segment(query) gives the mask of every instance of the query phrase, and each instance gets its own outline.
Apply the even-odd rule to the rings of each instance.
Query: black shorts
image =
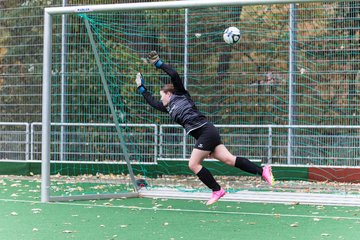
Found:
[[[213,152],[216,146],[222,144],[220,135],[218,129],[211,123],[209,122],[207,123],[201,127],[190,132],[189,134],[195,138],[197,140],[194,147],[195,148],[200,150],[209,151]]]

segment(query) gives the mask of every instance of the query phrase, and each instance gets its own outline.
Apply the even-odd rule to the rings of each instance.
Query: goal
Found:
[[[181,127],[173,124],[167,115],[150,108],[136,90],[135,77],[137,72],[143,72],[147,88],[157,97],[161,85],[169,79],[146,62],[147,52],[157,50],[163,59],[178,70],[198,107],[220,129],[223,141],[232,153],[246,157],[259,164],[273,164],[278,180],[309,180],[310,165],[317,169],[349,166],[355,168],[360,165],[359,150],[353,146],[360,146],[357,109],[360,81],[358,53],[354,49],[358,40],[354,23],[354,1],[335,1],[304,0],[296,2],[289,0],[207,0],[133,3],[46,8],[44,14],[43,88],[42,123],[34,124],[34,148],[42,162],[42,175],[41,198],[43,202],[87,199],[137,197],[139,193],[160,196],[170,189],[179,198],[183,192],[207,193],[207,189],[188,171],[187,164],[194,141],[186,135]],[[246,180],[250,177],[210,159],[206,159],[204,164],[233,192],[244,190],[244,183],[253,183],[265,191],[269,190],[257,179]],[[222,33],[229,26],[237,26],[242,34],[239,44],[229,45],[222,40]],[[323,178],[328,181],[332,171],[324,169]],[[276,172],[276,166],[286,168]],[[239,175],[245,181],[237,182]],[[345,17],[349,20],[340,23]],[[345,32],[349,38],[343,38]]]

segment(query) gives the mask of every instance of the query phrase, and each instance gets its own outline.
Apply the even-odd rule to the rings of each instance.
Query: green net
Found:
[[[52,158],[55,162],[52,166],[52,173],[94,179],[95,184],[113,180],[116,184],[113,191],[118,192],[118,180],[123,180],[125,185],[130,183],[122,149],[101,79],[105,78],[109,87],[111,97],[137,180],[145,178],[147,187],[172,186],[198,190],[205,187],[196,178],[192,177],[186,161],[190,156],[194,140],[186,136],[182,128],[173,124],[169,116],[149,107],[136,89],[135,76],[137,72],[143,72],[146,87],[158,98],[161,86],[170,81],[169,77],[146,62],[147,53],[155,49],[163,60],[177,69],[197,106],[212,122],[219,126],[223,141],[232,154],[246,157],[256,162],[286,165],[358,166],[360,141],[357,128],[318,128],[324,125],[358,125],[359,86],[358,27],[359,3],[319,3],[315,4],[297,4],[295,13],[291,13],[289,5],[276,5],[236,7],[216,7],[200,9],[152,10],[69,15],[66,20],[65,43],[61,40],[62,33],[60,17],[54,19],[54,28],[52,96],[52,122],[61,124],[52,127]],[[248,175],[238,170],[214,161],[205,161],[205,165],[216,175],[226,175],[222,181],[235,190],[244,186],[240,184],[231,185],[232,176]],[[279,179],[309,179],[309,168],[289,168],[275,172]],[[237,45],[227,45],[222,38],[223,31],[230,26],[237,26],[241,31],[241,40]],[[289,119],[296,125],[309,125],[314,127],[298,128],[293,130],[290,161],[288,152],[289,133],[287,127],[279,127],[289,124]],[[295,53],[294,72],[289,72],[289,51],[291,43]],[[289,31],[289,14],[295,14],[296,28]],[[102,77],[95,56],[99,57],[104,73]],[[250,180],[261,185],[259,178]],[[290,76],[294,78],[293,84],[288,83]],[[61,57],[66,59],[66,64],[61,64]],[[86,27],[86,20],[90,25],[90,31]],[[291,34],[296,38],[290,42]],[[91,35],[95,44],[90,42]]]

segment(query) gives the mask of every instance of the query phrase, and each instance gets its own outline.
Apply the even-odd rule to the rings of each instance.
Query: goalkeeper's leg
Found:
[[[263,168],[255,164],[248,159],[246,158],[241,157],[237,157],[231,154],[226,147],[222,144],[221,144],[217,146],[212,154],[212,156],[222,162],[226,163],[227,165],[234,166],[246,172],[261,176],[270,186],[274,186],[274,178],[272,174],[272,170],[270,166],[264,166]]]
[[[213,204],[225,195],[225,190],[221,188],[221,187],[214,178],[210,171],[201,165],[204,158],[208,156],[210,153],[210,151],[205,151],[197,149],[193,149],[189,162],[189,167],[199,178],[205,185],[213,191],[212,193],[212,197],[210,199],[207,203],[207,205]]]

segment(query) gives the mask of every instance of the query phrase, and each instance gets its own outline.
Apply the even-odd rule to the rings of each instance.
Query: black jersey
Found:
[[[151,93],[145,90],[142,94],[146,100],[151,106],[160,111],[169,113],[172,119],[177,123],[184,127],[188,135],[192,130],[197,129],[207,123],[206,117],[198,110],[191,98],[190,94],[185,89],[181,79],[178,73],[172,68],[168,64],[163,63],[159,68],[166,72],[170,77],[175,90],[173,94],[170,98],[170,101],[167,107],[164,106],[161,101],[155,100]]]

